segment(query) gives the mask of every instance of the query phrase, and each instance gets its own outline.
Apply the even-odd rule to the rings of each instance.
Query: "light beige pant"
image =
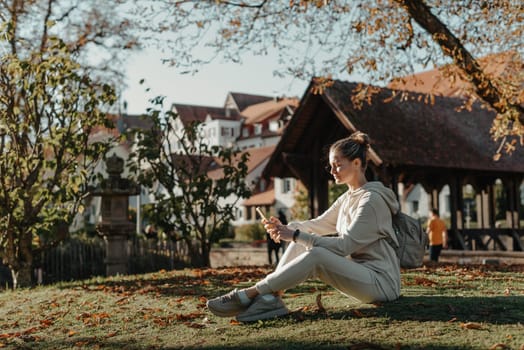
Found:
[[[336,254],[324,248],[317,247],[307,250],[302,245],[291,243],[286,250],[274,272],[256,284],[257,291],[261,294],[267,294],[285,290],[293,287],[310,278],[317,278],[330,285],[345,294],[353,297],[363,302],[383,301],[395,299],[399,296],[387,296],[379,285],[376,272],[361,264]]]

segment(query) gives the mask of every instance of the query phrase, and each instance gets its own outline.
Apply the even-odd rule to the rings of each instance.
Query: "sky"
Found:
[[[196,74],[182,74],[176,68],[166,66],[161,63],[161,54],[153,49],[133,54],[128,60],[126,72],[128,87],[123,93],[122,99],[127,103],[127,113],[132,115],[145,113],[151,98],[157,96],[165,96],[166,107],[174,103],[221,107],[224,103],[228,92],[236,92],[268,96],[295,96],[301,98],[310,81],[295,80],[291,77],[282,78],[273,76],[273,71],[278,68],[277,57],[244,56],[242,64],[216,61],[201,67]],[[139,83],[141,79],[145,80],[143,84]],[[147,87],[150,91],[146,92]]]

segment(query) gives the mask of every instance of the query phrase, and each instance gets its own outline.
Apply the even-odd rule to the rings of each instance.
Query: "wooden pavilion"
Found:
[[[368,170],[368,179],[379,180],[389,186],[398,194],[400,183],[405,187],[414,184],[421,184],[430,197],[431,207],[439,207],[439,193],[445,184],[449,186],[450,193],[449,206],[451,214],[449,232],[452,247],[456,249],[510,250],[523,251],[524,229],[519,221],[523,219],[521,203],[524,174],[524,152],[521,147],[510,156],[505,155],[498,161],[492,160],[498,146],[490,137],[489,132],[495,113],[483,107],[477,101],[469,110],[463,109],[464,98],[435,96],[433,101],[428,101],[427,95],[412,93],[406,96],[387,88],[381,88],[335,80],[333,85],[320,94],[315,94],[310,84],[264,171],[264,177],[294,177],[299,179],[308,190],[311,216],[317,216],[328,207],[328,187],[331,177],[323,168],[327,163],[327,151],[330,144],[356,130],[366,132],[372,140]],[[466,228],[465,223],[463,189],[468,184],[475,189],[477,228]],[[495,182],[503,184],[505,218],[503,228],[499,228],[495,219]],[[371,89],[375,92],[370,99],[357,106],[351,101],[356,94],[363,93],[364,89]]]

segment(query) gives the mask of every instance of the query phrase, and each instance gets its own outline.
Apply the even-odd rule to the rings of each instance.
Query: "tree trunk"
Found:
[[[201,243],[199,239],[195,241],[190,237],[184,237],[184,241],[185,241],[188,247],[191,266],[194,267],[202,267],[204,266],[203,262],[203,258],[201,253],[201,249],[199,248],[198,244],[195,244],[195,242]]]
[[[204,267],[209,267],[211,266],[210,261],[210,256],[211,244],[206,242],[202,242],[202,250],[201,248],[202,254],[201,253],[202,258],[202,262]]]
[[[32,270],[31,266],[27,266],[26,264],[23,264],[20,269],[17,270],[10,268],[13,284],[13,289],[17,289],[17,287],[30,287],[32,284]]]

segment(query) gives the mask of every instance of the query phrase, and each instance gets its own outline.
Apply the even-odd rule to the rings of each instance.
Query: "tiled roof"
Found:
[[[229,120],[240,120],[241,116],[237,113],[233,112],[229,115],[226,115],[225,109],[221,107],[199,106],[195,105],[179,104],[176,103],[172,105],[174,109],[178,114],[182,122],[185,124],[195,121],[204,122],[209,114],[209,116],[214,119]]]
[[[258,206],[267,205],[272,206],[275,202],[275,192],[273,188],[272,189],[256,194],[253,195],[242,203],[243,206]]]
[[[123,115],[120,119],[120,123],[119,127],[123,130],[129,130],[129,129],[133,130],[137,129],[142,130],[147,130],[153,128],[153,123],[150,118],[146,115]]]
[[[473,88],[458,68],[454,65],[446,65],[435,69],[408,76],[394,79],[387,88],[425,93],[431,93],[440,96],[454,96],[456,97],[468,95],[468,90]],[[493,77],[498,77],[515,81],[521,86],[519,99],[520,103],[524,102],[524,81],[523,77],[524,67],[524,63],[518,53],[513,51],[510,51],[501,53],[489,55],[478,59],[479,64],[486,74]]]
[[[504,157],[499,161],[494,161],[493,157],[498,145],[492,141],[489,132],[495,113],[483,107],[477,102],[473,104],[471,111],[459,110],[465,101],[459,98],[445,97],[436,97],[434,104],[426,103],[415,94],[407,101],[403,101],[398,97],[389,102],[384,102],[393,95],[390,89],[380,89],[377,95],[373,97],[371,105],[365,102],[361,110],[355,109],[349,98],[357,84],[337,81],[333,87],[326,90],[325,97],[332,101],[334,107],[341,111],[356,129],[368,133],[374,142],[373,148],[385,162],[393,164],[408,164],[427,167],[436,167],[519,172],[524,172],[524,153],[521,149],[510,157]]]
[[[247,149],[242,152],[243,153],[249,152],[249,158],[246,164],[248,170],[247,171],[248,174],[252,172],[255,169],[263,162],[270,157],[276,146],[272,145],[264,147],[257,148],[253,148]],[[222,169],[218,168],[209,172],[208,175],[211,179],[217,179],[222,177],[223,173]]]
[[[250,172],[256,168],[258,166],[272,154],[275,149],[276,145],[270,145],[272,146],[268,146],[256,148],[252,148],[245,150],[245,152],[249,152],[250,155],[247,164],[248,168],[248,172]]]
[[[173,154],[171,156],[172,161],[175,166],[182,167],[188,169],[191,173],[194,166],[198,166],[197,174],[203,174],[210,171],[217,169],[218,165],[213,157],[203,156],[193,156]]]
[[[284,98],[279,100],[271,100],[257,104],[251,105],[244,109],[241,113],[246,119],[244,124],[250,124],[259,123],[269,119],[277,119],[281,116],[285,109],[289,107],[293,110],[298,106],[298,99],[294,98]]]
[[[257,104],[268,101],[273,99],[272,97],[257,95],[247,94],[243,93],[231,92],[229,94],[233,99],[238,108],[239,111],[242,111],[249,106],[256,104]]]
[[[338,139],[348,135],[356,129],[368,133],[372,141],[372,148],[378,156],[377,163],[392,166],[406,166],[430,168],[460,169],[515,173],[524,173],[524,150],[520,147],[510,156],[504,156],[498,161],[493,160],[498,144],[492,141],[489,132],[495,113],[483,107],[477,102],[473,104],[471,111],[459,109],[463,105],[464,99],[449,97],[435,97],[434,104],[424,102],[424,95],[413,93],[408,100],[401,100],[398,96],[389,101],[394,91],[386,88],[374,88],[378,92],[371,98],[370,103],[364,102],[361,109],[356,108],[351,100],[360,84],[339,81],[335,81],[333,86],[328,88],[320,95],[314,95],[309,87],[280,141],[264,172],[264,177],[275,176],[279,177],[294,176],[293,172],[284,163],[285,154],[297,154],[312,160],[312,150],[327,146]]]

